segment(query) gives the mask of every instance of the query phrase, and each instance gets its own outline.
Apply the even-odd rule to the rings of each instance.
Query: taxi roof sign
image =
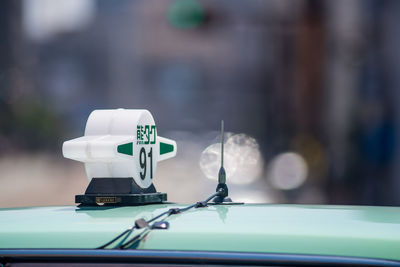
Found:
[[[111,194],[121,193],[126,186],[121,186],[120,182],[122,178],[133,180],[134,184],[132,184],[130,194],[155,193],[153,182],[158,162],[175,156],[177,149],[176,142],[166,138],[158,136],[156,126],[152,115],[148,110],[140,109],[111,109],[107,110],[94,110],[90,115],[87,121],[84,136],[64,142],[62,150],[64,157],[79,161],[84,162],[87,176],[90,182],[96,184],[90,191],[93,194],[103,194],[107,191],[107,197]],[[107,198],[98,199],[96,200],[111,200]],[[124,201],[115,201],[115,203],[121,203]]]

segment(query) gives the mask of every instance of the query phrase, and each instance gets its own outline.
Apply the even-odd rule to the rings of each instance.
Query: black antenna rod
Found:
[[[222,119],[221,124],[221,165],[218,176],[218,182],[221,184],[225,184],[226,182],[226,175],[224,167],[224,122]]]
[[[223,166],[224,162],[224,122],[222,119],[221,124],[221,166],[219,170],[218,177],[218,185],[216,189],[216,191],[220,193],[219,194],[214,200],[215,203],[221,203],[225,201],[227,201],[231,202],[231,201],[228,197],[227,199],[228,193],[228,188],[226,184],[226,174],[225,170]]]

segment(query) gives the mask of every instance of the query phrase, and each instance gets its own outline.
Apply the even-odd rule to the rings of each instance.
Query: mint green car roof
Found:
[[[246,205],[214,205],[190,210],[181,214],[172,215],[167,219],[170,224],[169,230],[152,230],[136,249],[216,251],[237,252],[254,252],[327,255],[361,257],[400,260],[400,208],[394,207],[344,206],[306,205],[244,204]],[[0,249],[19,248],[95,248],[107,242],[132,225],[139,218],[149,219],[172,207],[184,207],[184,205],[168,204],[159,204],[146,206],[109,208],[105,207],[80,208],[72,206],[0,209]]]

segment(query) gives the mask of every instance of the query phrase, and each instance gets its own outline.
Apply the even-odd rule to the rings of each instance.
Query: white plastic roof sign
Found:
[[[138,186],[144,189],[149,187],[153,182],[158,162],[175,156],[177,149],[176,142],[172,140],[158,136],[156,126],[152,115],[148,110],[138,109],[112,109],[108,110],[95,110],[90,114],[86,124],[85,132],[84,136],[64,142],[62,150],[64,157],[79,161],[84,162],[86,171],[89,181],[93,178],[128,177],[133,177]]]

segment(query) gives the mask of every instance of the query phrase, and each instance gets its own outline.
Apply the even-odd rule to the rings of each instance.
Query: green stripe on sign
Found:
[[[117,149],[118,153],[129,155],[133,156],[133,143],[131,142],[129,143],[118,145]]]
[[[160,142],[160,155],[162,155],[173,151],[174,149],[173,145],[165,143]]]

